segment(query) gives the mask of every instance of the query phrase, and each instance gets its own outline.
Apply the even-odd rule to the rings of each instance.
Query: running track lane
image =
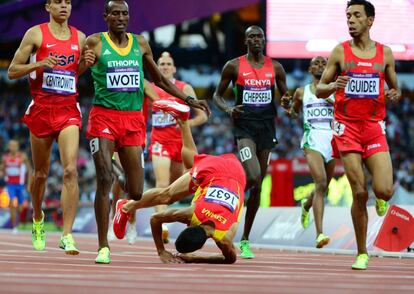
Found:
[[[75,239],[82,254],[76,256],[67,256],[57,246],[60,235],[47,233],[47,246],[45,252],[37,252],[32,249],[30,233],[25,232],[14,235],[4,229],[0,234],[0,293],[97,293],[101,294],[112,293],[120,294],[133,293],[306,293],[414,293],[414,258],[384,258],[372,257],[367,271],[354,271],[350,269],[354,256],[322,253],[300,253],[294,251],[274,249],[255,249],[256,259],[250,260],[239,259],[234,265],[178,264],[161,264],[156,253],[152,240],[140,239],[133,245],[128,245],[125,240],[118,240],[111,243],[111,265],[94,265],[98,240],[95,235],[75,234]],[[202,250],[206,254],[216,253],[215,247],[210,243]],[[167,248],[173,249],[173,245],[168,245]]]

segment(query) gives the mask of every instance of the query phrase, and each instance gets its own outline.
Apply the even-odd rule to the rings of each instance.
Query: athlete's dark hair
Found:
[[[127,3],[129,2],[126,0],[106,0],[105,2],[104,11],[106,14],[109,13],[110,7],[109,3],[112,2],[122,2],[120,1]]]
[[[202,227],[198,226],[191,226],[182,231],[176,240],[175,244],[177,252],[184,253],[188,253],[193,252],[203,247],[207,239],[207,235],[205,231]]]
[[[347,8],[348,8],[353,5],[363,5],[367,16],[369,17],[371,16],[375,17],[375,9],[374,5],[370,2],[365,0],[351,0],[347,2]]]

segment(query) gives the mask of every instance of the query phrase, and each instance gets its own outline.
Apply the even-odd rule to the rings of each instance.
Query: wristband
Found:
[[[188,104],[189,104],[189,101],[193,101],[196,99],[190,96],[187,96],[184,100],[185,103]]]

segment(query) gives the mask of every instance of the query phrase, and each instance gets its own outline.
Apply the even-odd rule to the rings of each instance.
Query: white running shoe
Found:
[[[127,227],[126,238],[128,242],[130,245],[134,244],[137,238],[136,224],[135,222],[133,223],[128,222]]]
[[[18,234],[19,231],[17,227],[14,227],[12,230],[12,234],[14,235]]]
[[[117,238],[116,237],[114,233],[112,222],[112,221],[109,223],[107,237],[108,241],[113,241]]]

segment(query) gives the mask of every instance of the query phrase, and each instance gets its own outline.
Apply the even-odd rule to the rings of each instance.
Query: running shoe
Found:
[[[162,227],[162,239],[164,244],[168,244],[169,242],[169,231],[167,227],[163,224]]]
[[[357,270],[366,270],[368,265],[369,258],[368,254],[364,253],[365,254],[359,254],[356,258],[355,262],[352,265],[352,269]]]
[[[153,104],[153,109],[158,109],[162,111],[166,112],[173,116],[174,118],[179,119],[184,121],[188,119],[190,115],[190,107],[186,105],[176,102],[178,101],[163,99],[165,100],[156,100]]]
[[[328,244],[330,240],[330,238],[322,233],[320,234],[319,234],[316,240],[316,248],[321,248]]]
[[[77,255],[79,254],[79,250],[76,248],[76,244],[73,238],[72,234],[68,234],[65,236],[61,236],[59,244],[59,247],[64,250],[66,254],[71,255]]]
[[[107,236],[107,238],[109,241],[113,241],[117,238],[116,237],[114,233],[112,221],[109,224]]]
[[[100,249],[99,248],[98,254],[95,260],[95,263],[104,264],[109,264],[110,262],[110,249],[108,247],[104,247]]]
[[[381,199],[376,199],[375,207],[376,209],[377,215],[381,217],[385,215],[388,209],[389,205],[390,204],[386,201]]]
[[[42,219],[38,222],[33,219],[32,230],[32,243],[35,249],[36,250],[41,251],[45,249],[45,240],[44,221],[44,214],[42,211]]]
[[[252,259],[255,257],[253,253],[250,248],[250,245],[249,240],[241,240],[239,245],[240,247],[241,252],[240,257],[246,259]]]
[[[126,231],[127,223],[129,219],[129,215],[122,211],[122,207],[127,201],[127,199],[121,199],[117,201],[115,215],[113,221],[113,230],[115,235],[118,239],[122,239],[125,237]]]
[[[303,228],[305,229],[309,227],[310,219],[310,213],[305,208],[305,204],[307,200],[308,199],[304,198],[301,201],[301,223]]]
[[[137,238],[136,224],[137,223],[133,222],[134,223],[128,222],[127,226],[126,237],[127,240],[130,245],[134,244]]]

